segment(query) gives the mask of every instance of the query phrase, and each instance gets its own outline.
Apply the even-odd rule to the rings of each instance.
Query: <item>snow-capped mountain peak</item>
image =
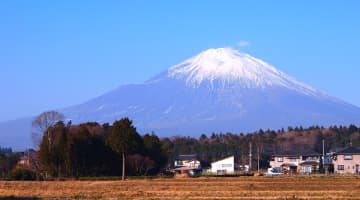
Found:
[[[163,137],[176,135],[199,136],[203,133],[208,134],[215,132],[244,132],[262,129],[277,129],[290,126],[306,126],[317,125],[322,126],[360,124],[360,108],[324,94],[278,70],[274,67],[261,60],[229,48],[220,48],[207,50],[179,64],[174,66],[143,83],[121,85],[116,89],[81,104],[59,110],[65,115],[66,119],[71,119],[73,123],[93,122],[106,123],[111,123],[124,117],[129,117],[137,127],[140,133],[148,133],[153,131]],[[0,136],[0,146],[19,145],[21,141],[17,140],[20,134],[30,132],[32,117],[23,121],[11,123],[0,123],[0,132],[8,132],[9,128],[16,130],[20,127],[25,128],[18,131],[18,136],[15,134]],[[31,142],[30,136],[26,142],[28,148]]]
[[[298,91],[302,91],[304,93],[313,94],[317,92],[315,89],[305,84],[298,81],[284,73],[278,70],[269,64],[259,59],[253,57],[248,54],[239,52],[239,51],[229,48],[219,48],[215,49],[208,49],[193,57],[183,62],[172,67],[168,71],[168,76],[177,79],[183,79],[189,87],[197,87],[204,82],[209,82],[211,85],[214,81],[218,81],[223,84],[241,84],[243,87],[252,88],[258,87],[263,88],[271,86],[279,86]]]

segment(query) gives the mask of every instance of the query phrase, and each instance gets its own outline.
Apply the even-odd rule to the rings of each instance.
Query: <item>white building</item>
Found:
[[[215,162],[211,163],[211,173],[218,174],[230,174],[234,173],[234,156],[231,156]]]

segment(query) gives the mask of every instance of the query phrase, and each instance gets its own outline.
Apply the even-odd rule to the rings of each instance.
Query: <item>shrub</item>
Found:
[[[32,170],[28,168],[19,167],[12,169],[9,175],[9,178],[12,180],[36,180],[36,173]]]

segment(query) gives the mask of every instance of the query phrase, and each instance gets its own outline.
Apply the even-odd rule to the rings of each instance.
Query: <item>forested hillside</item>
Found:
[[[267,168],[272,154],[285,153],[293,154],[311,152],[322,153],[322,141],[325,141],[325,153],[332,149],[350,146],[360,146],[360,129],[354,125],[327,128],[314,126],[308,128],[296,127],[290,127],[286,130],[260,130],[253,133],[214,133],[209,136],[203,134],[198,138],[184,137],[158,138],[154,133],[141,135],[137,133],[136,128],[127,117],[110,124],[86,123],[78,125],[64,124],[61,120],[44,131],[39,150],[30,160],[30,167],[24,167],[38,178],[61,177],[106,176],[122,175],[122,168],[126,166],[126,175],[156,175],[167,171],[172,167],[174,158],[180,154],[197,154],[202,163],[203,168],[209,166],[211,162],[231,155],[235,155],[235,162],[239,164],[248,164],[250,145],[253,157],[253,166],[255,166],[259,156],[260,168]],[[11,153],[11,149],[0,149],[0,176],[4,178],[12,174],[18,174],[16,170],[25,166],[15,166],[18,154]],[[124,165],[121,164],[124,157]]]
[[[313,126],[308,128],[298,127],[290,127],[286,130],[283,129],[275,131],[271,130],[260,130],[253,133],[246,134],[226,133],[214,133],[210,136],[202,135],[198,138],[184,137],[178,137],[166,138],[162,140],[168,147],[169,151],[169,157],[172,158],[179,154],[197,154],[205,166],[210,164],[210,162],[232,155],[235,155],[235,162],[242,164],[248,164],[249,155],[249,145],[252,144],[252,152],[254,165],[257,160],[257,154],[259,154],[260,160],[260,166],[264,168],[268,166],[268,162],[272,154],[283,153],[298,153],[315,152],[322,153],[322,139],[325,143],[325,152],[328,152],[332,149],[344,147],[352,145],[355,146],[360,146],[360,129],[353,125],[348,127],[342,126],[333,126],[328,128]]]

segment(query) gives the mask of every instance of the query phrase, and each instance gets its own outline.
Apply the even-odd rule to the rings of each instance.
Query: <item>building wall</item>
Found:
[[[234,156],[232,156],[225,159],[215,162],[211,163],[211,173],[224,174],[230,173],[234,173]]]
[[[337,155],[337,159],[333,161],[334,167],[334,173],[343,174],[355,174],[360,172],[360,155]]]
[[[281,167],[282,164],[287,163],[293,164],[297,166],[298,166],[301,161],[301,157],[299,156],[276,156],[273,158],[274,159],[270,161],[270,165],[272,168],[277,167]]]
[[[320,156],[275,156],[274,155],[273,160],[271,160],[269,164],[270,164],[271,168],[280,167],[282,167],[283,164],[290,164],[294,166],[297,168],[293,167],[297,170],[294,172],[301,173],[314,173],[312,172],[319,170]],[[301,162],[302,163],[308,161],[314,161],[318,163],[316,166],[301,166]],[[290,168],[287,168],[286,170],[290,170]],[[284,170],[285,170],[285,168],[283,168]]]
[[[174,164],[176,168],[177,167],[186,167],[195,168],[199,168],[201,167],[200,162],[201,161],[195,160],[176,160]]]
[[[311,165],[299,165],[298,168],[298,173],[303,174],[310,174],[315,173],[319,171],[319,163],[320,165],[319,161],[317,164]]]

